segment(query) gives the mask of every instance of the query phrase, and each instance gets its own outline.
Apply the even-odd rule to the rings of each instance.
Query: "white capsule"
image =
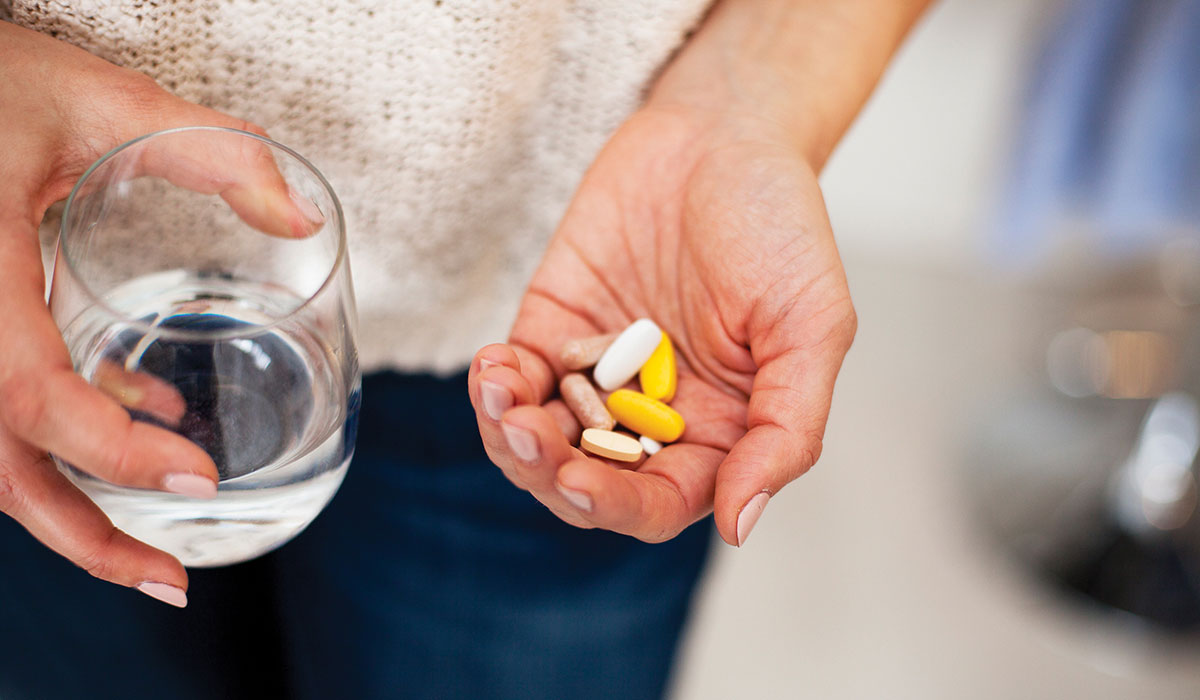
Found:
[[[652,320],[643,318],[636,321],[624,330],[611,344],[596,364],[593,375],[597,386],[606,391],[612,391],[624,385],[634,377],[654,352],[662,338],[662,331]]]
[[[655,440],[645,436],[640,436],[639,440],[645,453],[648,455],[653,455],[662,449],[663,445]]]

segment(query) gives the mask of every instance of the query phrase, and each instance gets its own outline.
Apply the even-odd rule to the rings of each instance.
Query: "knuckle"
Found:
[[[111,555],[114,543],[120,532],[115,526],[110,525],[108,530],[99,540],[94,547],[84,552],[75,559],[76,564],[95,578],[113,582],[118,572]]]
[[[274,157],[267,145],[255,139],[238,139],[236,148],[238,149],[236,155],[238,162],[256,173],[273,173],[275,168]],[[244,120],[236,120],[231,127],[264,137],[268,137],[266,131],[260,127]]]
[[[11,470],[2,463],[0,463],[0,512],[11,513],[17,510],[22,498],[16,481],[11,474]]]
[[[128,139],[154,129],[153,125],[159,121],[169,95],[156,81],[144,73],[104,62],[87,67],[78,73],[69,92],[71,98],[66,107],[65,121],[72,125],[72,138],[67,140],[65,160],[70,163],[84,166],[110,149]]]
[[[170,96],[154,79],[136,70],[120,67],[108,87],[103,93],[101,107],[106,108],[111,119],[119,123],[127,121],[130,117],[138,121],[155,119],[161,114]]]
[[[847,306],[846,313],[841,325],[842,327],[843,336],[849,345],[857,335],[858,325],[858,317],[857,312],[852,302],[847,302]]]
[[[122,92],[125,97],[132,102],[143,104],[158,103],[169,95],[153,78],[146,74],[130,68],[120,67],[119,69],[122,82]]]
[[[97,462],[97,468],[103,471],[104,476],[113,483],[122,484],[130,484],[136,475],[132,467],[131,448],[132,434],[131,436],[132,423],[130,423],[126,432],[120,440],[114,441],[113,445],[102,453]]]
[[[234,128],[264,137],[269,137],[267,131],[259,125],[249,121],[241,119],[237,119],[231,128]]]
[[[794,478],[801,476],[812,468],[818,462],[823,450],[823,440],[822,436],[815,434],[806,435],[803,442],[798,451],[796,461]]]

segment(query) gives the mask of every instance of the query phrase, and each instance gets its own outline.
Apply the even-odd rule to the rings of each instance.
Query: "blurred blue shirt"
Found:
[[[1036,62],[998,219],[998,256],[1011,262],[1029,262],[1051,246],[1054,235],[1065,227],[1084,234],[1106,257],[1127,257],[1179,236],[1200,237],[1200,71],[1200,0],[1073,0],[1066,3]]]

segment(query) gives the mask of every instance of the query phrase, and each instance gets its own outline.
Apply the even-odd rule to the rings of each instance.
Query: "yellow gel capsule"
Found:
[[[673,442],[683,433],[685,426],[682,416],[664,403],[638,392],[620,388],[609,396],[606,403],[608,410],[618,422],[635,432],[663,443]]]
[[[663,331],[661,340],[651,356],[642,367],[639,373],[639,379],[642,392],[651,398],[666,402],[671,401],[674,397],[677,381],[676,363],[672,344],[667,334]]]

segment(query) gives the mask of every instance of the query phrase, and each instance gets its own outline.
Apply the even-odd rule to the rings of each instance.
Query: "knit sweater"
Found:
[[[325,173],[344,203],[360,319],[363,368],[449,372],[464,366],[479,346],[505,338],[525,286],[586,167],[612,131],[637,107],[651,79],[696,25],[710,0],[324,0],[0,0],[0,17],[63,39],[117,64],[143,71],[178,96],[263,126],[276,139],[300,151]]]

